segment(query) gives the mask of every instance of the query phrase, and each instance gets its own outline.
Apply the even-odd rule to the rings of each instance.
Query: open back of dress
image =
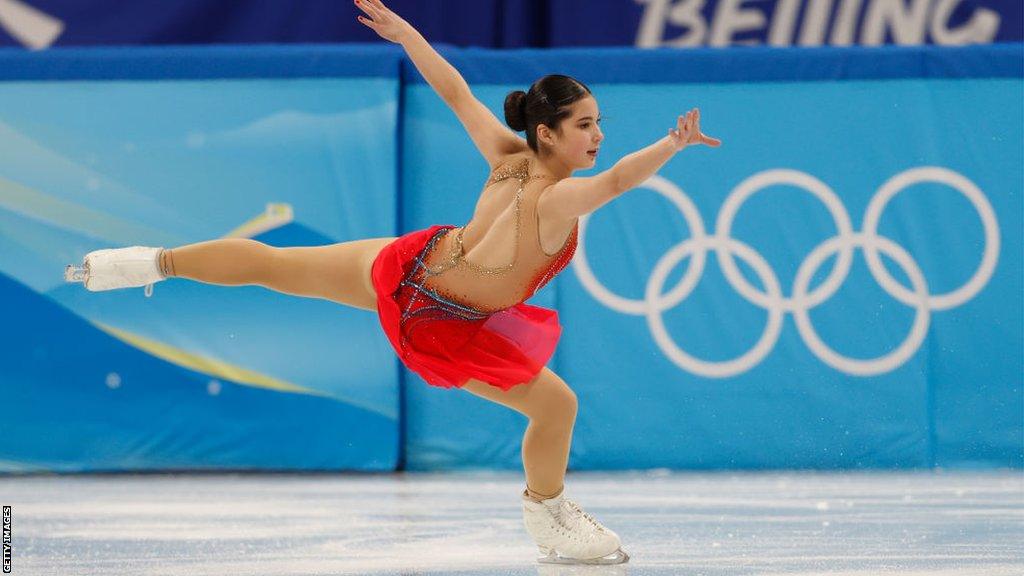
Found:
[[[535,378],[555,351],[561,332],[557,311],[523,302],[565,267],[575,252],[579,224],[575,223],[561,247],[554,253],[544,252],[538,230],[537,199],[547,177],[530,178],[528,157],[498,166],[489,178],[471,221],[464,227],[441,224],[406,234],[383,248],[374,263],[372,275],[378,298],[378,311],[384,331],[404,364],[433,386],[459,387],[471,377],[506,390]]]
[[[449,299],[480,310],[495,311],[511,307],[528,299],[566,266],[575,252],[578,224],[574,225],[560,249],[553,253],[545,252],[540,239],[537,200],[544,187],[550,183],[551,176],[531,176],[529,172],[529,158],[525,157],[498,166],[488,180],[473,217],[465,226],[448,229],[423,258],[427,271],[423,280],[423,286]]]

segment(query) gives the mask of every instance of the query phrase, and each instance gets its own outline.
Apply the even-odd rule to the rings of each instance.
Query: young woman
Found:
[[[90,291],[145,286],[173,276],[219,285],[258,285],[287,294],[325,299],[378,313],[384,331],[404,364],[431,385],[459,388],[522,413],[529,421],[521,447],[527,485],[521,496],[526,529],[542,551],[541,562],[605,564],[627,562],[619,537],[562,494],[577,406],[576,395],[558,375],[546,367],[561,331],[556,312],[523,303],[567,265],[575,250],[578,218],[595,210],[650,177],[677,152],[690,144],[720,145],[720,141],[701,134],[698,109],[690,110],[664,138],[619,160],[612,168],[590,177],[572,177],[574,170],[592,168],[603,139],[597,102],[586,85],[564,75],[548,75],[533,83],[528,92],[514,91],[504,101],[506,128],[474,97],[464,79],[410,25],[378,0],[353,0],[364,13],[357,18],[383,38],[402,45],[422,75],[453,110],[493,170],[466,226],[436,225],[398,237],[372,238],[323,246],[275,248],[251,239],[218,239],[169,249],[138,247],[93,251],[85,257],[82,275],[66,270],[68,280],[82,280]],[[527,132],[525,141],[511,130]]]

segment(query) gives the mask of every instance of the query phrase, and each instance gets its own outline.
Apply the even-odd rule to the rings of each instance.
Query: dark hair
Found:
[[[536,128],[540,123],[558,132],[560,122],[571,114],[571,105],[581,99],[591,95],[591,91],[582,83],[568,76],[554,74],[545,76],[533,83],[528,92],[517,90],[509,93],[506,97],[504,105],[505,119],[509,127],[516,131],[526,131],[527,144],[534,152],[538,152]]]

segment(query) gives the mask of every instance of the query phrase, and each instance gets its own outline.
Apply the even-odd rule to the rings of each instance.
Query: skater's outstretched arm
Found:
[[[371,28],[384,39],[401,44],[419,71],[435,91],[454,112],[467,131],[473,142],[492,168],[496,167],[507,155],[527,150],[527,143],[495,117],[486,106],[474,97],[469,86],[459,72],[438,54],[415,28],[384,5],[381,0],[354,0],[367,16],[358,16],[359,21]]]
[[[700,132],[699,111],[696,107],[683,116],[678,116],[677,129],[669,129],[668,135],[648,146],[623,157],[607,170],[591,177],[572,177],[561,180],[553,185],[553,191],[543,196],[557,198],[557,201],[544,206],[545,213],[556,219],[569,221],[594,211],[619,195],[637,186],[654,174],[679,151],[689,145],[704,144],[714,147],[721,145],[720,140],[706,136]]]

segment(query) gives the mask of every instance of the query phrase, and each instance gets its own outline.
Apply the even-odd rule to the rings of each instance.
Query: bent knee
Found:
[[[553,390],[537,403],[536,409],[529,416],[531,420],[542,424],[553,425],[573,425],[578,411],[578,400],[576,394],[565,384]]]

